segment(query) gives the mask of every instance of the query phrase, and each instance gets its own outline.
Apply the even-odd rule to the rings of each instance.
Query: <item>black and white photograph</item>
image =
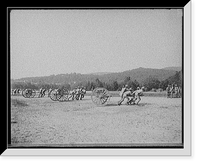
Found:
[[[184,129],[188,126],[185,123],[184,92],[184,74],[185,70],[184,49],[184,9],[176,7],[162,8],[10,8],[9,13],[9,29],[10,81],[10,106],[9,113],[10,137],[8,148],[13,149],[33,148],[58,149],[164,149],[185,149]]]

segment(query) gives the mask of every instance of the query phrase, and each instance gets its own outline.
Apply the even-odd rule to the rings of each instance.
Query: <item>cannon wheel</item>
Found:
[[[26,93],[26,89],[23,89],[22,92],[22,96],[26,98],[27,98]]]
[[[110,98],[110,96],[108,90],[104,88],[96,88],[92,91],[92,95],[91,98],[93,102],[97,105],[105,105],[109,102]]]
[[[30,98],[31,98],[35,97],[36,93],[36,92],[33,88],[30,96]]]
[[[22,96],[26,98],[30,98],[32,96],[33,90],[31,89],[24,89],[22,92]],[[31,91],[31,92],[30,93],[30,91]]]
[[[52,89],[49,95],[49,97],[52,99],[50,100],[57,101],[57,92],[58,94],[57,89],[54,89],[53,91]]]
[[[64,89],[62,90],[61,91],[57,93],[57,100],[61,102],[68,101],[69,99],[69,91],[65,89],[64,91]]]

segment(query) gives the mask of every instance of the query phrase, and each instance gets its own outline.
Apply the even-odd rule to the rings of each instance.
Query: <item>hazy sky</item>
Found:
[[[67,10],[12,10],[10,17],[10,40],[11,74],[11,78],[16,78],[38,76],[46,76],[54,74],[70,73],[115,72],[119,72],[140,67],[153,68],[162,68],[170,66],[182,66],[182,9],[149,9],[103,10]]]

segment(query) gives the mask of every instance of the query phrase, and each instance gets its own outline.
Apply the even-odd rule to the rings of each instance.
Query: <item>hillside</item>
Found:
[[[162,69],[168,70],[181,71],[182,69],[182,67],[166,67]]]
[[[100,73],[82,74],[78,73],[64,74],[53,75],[40,77],[30,77],[18,79],[13,80],[13,82],[23,82],[42,83],[46,83],[53,84],[55,83],[60,84],[67,83],[71,84],[75,83],[93,81],[98,78],[100,80],[104,82],[107,82],[115,80],[119,82],[123,82],[126,77],[130,77],[132,81],[133,80],[137,80],[140,84],[141,83],[147,78],[150,76],[156,78],[160,81],[162,81],[172,76],[176,73],[175,66],[172,70],[172,68],[167,69],[165,68],[161,69],[141,68],[140,66],[140,68],[129,70],[123,72],[113,73],[105,72],[107,73]]]

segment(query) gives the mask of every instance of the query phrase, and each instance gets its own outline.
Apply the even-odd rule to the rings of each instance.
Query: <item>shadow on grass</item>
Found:
[[[141,106],[142,107],[148,105],[152,105],[149,103],[140,103],[138,104],[130,104],[132,105],[124,104],[119,105],[121,106]],[[109,104],[109,103],[106,105],[104,106],[120,106],[116,103],[113,103]]]
[[[152,105],[150,103],[141,103],[137,104],[134,105],[138,106],[140,106],[143,107],[141,106]]]
[[[113,103],[109,104],[109,103],[106,105],[104,106],[118,106],[118,104],[116,102],[115,104]]]

